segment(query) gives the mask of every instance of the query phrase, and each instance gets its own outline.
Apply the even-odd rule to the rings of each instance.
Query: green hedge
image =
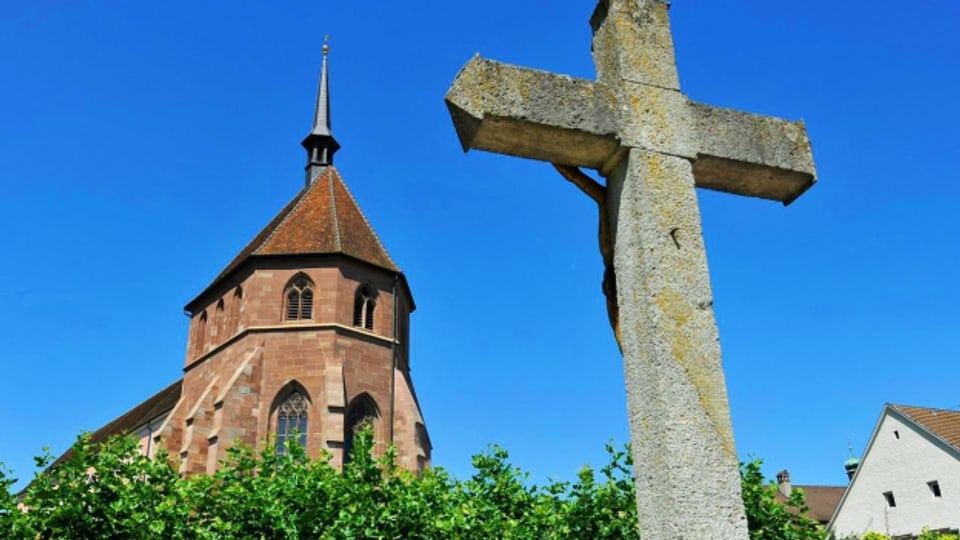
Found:
[[[325,460],[309,460],[300,447],[291,447],[281,456],[271,447],[258,453],[237,444],[214,476],[194,475],[182,479],[168,459],[149,459],[140,455],[136,441],[118,438],[96,448],[85,435],[78,439],[71,458],[35,478],[19,501],[29,510],[21,511],[9,490],[14,481],[0,469],[0,537],[7,539],[365,539],[638,539],[632,467],[629,450],[608,445],[609,463],[597,471],[585,466],[573,482],[552,482],[540,487],[529,481],[528,475],[510,464],[506,450],[495,446],[473,458],[474,474],[466,480],[456,479],[438,466],[417,477],[398,467],[392,450],[379,460],[371,457],[372,442],[369,433],[358,435],[354,457],[341,474]],[[744,498],[752,540],[822,540],[826,535],[819,525],[795,513],[804,509],[801,490],[783,507],[773,499],[776,487],[762,477],[759,460],[741,466]],[[50,456],[37,459],[39,470],[48,467]]]

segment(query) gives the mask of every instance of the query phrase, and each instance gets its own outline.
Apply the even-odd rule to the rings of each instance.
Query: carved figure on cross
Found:
[[[816,176],[809,139],[803,124],[691,102],[680,90],[666,2],[658,0],[600,0],[590,22],[593,29],[592,52],[598,80],[591,81],[496,62],[476,56],[461,69],[445,99],[464,150],[477,149],[551,162],[562,174],[600,204],[600,244],[606,270],[604,283],[608,312],[624,361],[640,523],[644,539],[747,539],[747,530],[740,494],[739,476],[695,187],[790,203],[815,183]],[[594,169],[607,180],[605,187],[582,172],[580,168]]]

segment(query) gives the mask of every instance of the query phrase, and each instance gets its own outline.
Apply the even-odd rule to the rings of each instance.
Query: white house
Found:
[[[828,525],[835,539],[862,535],[873,530],[893,537],[918,535],[924,527],[934,530],[954,530],[960,528],[960,411],[886,404],[861,460]]]

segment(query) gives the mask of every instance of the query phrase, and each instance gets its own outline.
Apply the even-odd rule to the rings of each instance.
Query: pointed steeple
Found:
[[[323,48],[323,57],[321,73],[312,128],[310,132],[301,143],[307,152],[306,176],[305,182],[308,186],[329,166],[333,164],[333,155],[341,147],[332,135],[330,117],[329,90],[327,59],[329,48],[325,42]]]

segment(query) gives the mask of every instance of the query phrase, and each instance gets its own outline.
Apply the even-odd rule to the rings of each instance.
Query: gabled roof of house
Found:
[[[889,407],[897,411],[924,431],[960,452],[960,411],[901,405],[888,404]]]
[[[875,442],[884,419],[888,414],[892,414],[914,425],[920,432],[925,433],[933,439],[943,442],[949,450],[953,452],[955,456],[960,456],[960,411],[891,404],[886,403],[876,423],[861,460],[866,460]],[[835,520],[852,488],[857,482],[863,467],[862,462],[851,479],[847,489],[843,493],[830,520],[828,527],[832,528]]]
[[[827,523],[831,518],[842,496],[846,489],[846,486],[795,485],[792,489],[800,489],[804,491],[805,499],[808,509],[806,516],[821,523]],[[777,501],[783,503],[788,500],[779,491],[774,495]]]
[[[251,258],[264,256],[342,254],[394,272],[400,272],[346,186],[338,172],[333,166],[329,166],[318,178],[299,192],[238,254],[200,295],[188,304],[187,309],[214,286]]]
[[[91,435],[91,442],[99,444],[104,442],[114,435],[127,435],[169,412],[178,402],[181,396],[182,386],[182,379],[180,379],[95,431]],[[47,470],[69,459],[74,453],[72,446],[46,468]],[[32,481],[17,494],[18,498],[22,497],[32,485]]]
[[[95,431],[91,435],[91,442],[100,444],[115,435],[125,435],[130,434],[135,430],[162,416],[173,408],[181,398],[182,379],[180,379]],[[52,464],[55,465],[69,458],[72,454],[72,449],[69,449]]]

